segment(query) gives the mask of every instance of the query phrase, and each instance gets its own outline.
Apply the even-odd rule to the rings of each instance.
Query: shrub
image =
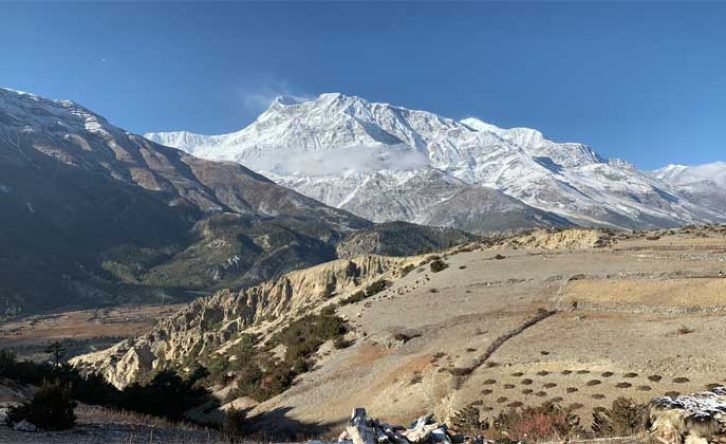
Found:
[[[601,381],[597,380],[591,380],[586,383],[587,386],[595,386],[601,384]]]
[[[207,391],[193,386],[198,378],[206,375],[206,369],[200,367],[190,378],[183,380],[170,371],[166,375],[174,375],[179,384],[175,384],[168,397],[164,388],[151,384],[147,385],[135,384],[121,392],[98,375],[81,376],[77,370],[65,364],[57,366],[45,363],[37,364],[30,361],[16,361],[14,353],[0,349],[0,377],[7,378],[22,384],[43,385],[58,385],[69,391],[69,399],[73,399],[89,404],[102,405],[114,408],[121,407],[125,409],[174,419],[180,414],[179,409],[186,410],[207,400]],[[16,417],[21,413],[27,416],[28,409],[37,407],[29,403],[16,412]],[[61,424],[68,419],[59,414],[57,419]],[[38,396],[46,396],[47,391],[38,390]],[[57,393],[62,389],[54,388],[50,393]],[[46,402],[42,398],[36,402]],[[42,424],[35,424],[42,428]]]
[[[614,376],[614,373],[609,371],[606,371],[601,374],[602,377],[610,377]]]
[[[233,407],[228,409],[224,417],[223,428],[224,434],[229,438],[235,439],[241,437],[244,431],[243,422],[245,418],[244,412],[241,410]]]
[[[13,408],[8,413],[7,421],[11,424],[26,420],[43,430],[53,431],[71,429],[75,423],[74,409],[76,405],[72,398],[71,386],[57,379],[52,381],[44,381],[35,393],[30,401]]]
[[[646,422],[647,406],[643,404],[639,404],[631,399],[620,397],[613,401],[610,409],[598,408],[593,413],[592,431],[601,436],[629,436],[634,435],[644,430]]]
[[[634,378],[638,376],[638,374],[633,372],[628,372],[630,373],[626,373],[622,376],[625,378]]]
[[[513,409],[501,413],[494,421],[495,426],[507,436],[508,440],[537,442],[552,439],[564,438],[574,431],[580,420],[569,410],[552,403],[546,403],[538,407],[526,407],[522,409]]]
[[[683,335],[689,334],[694,332],[695,330],[684,325],[683,325],[677,329],[678,334]]]
[[[270,346],[282,345],[286,348],[283,360],[276,359],[268,350],[260,350],[255,347],[255,338],[248,335],[230,351],[238,358],[232,362],[225,357],[216,358],[209,365],[213,375],[222,373],[223,380],[229,372],[236,376],[239,396],[247,396],[258,401],[264,401],[288,389],[292,384],[296,376],[308,370],[310,365],[309,359],[323,343],[332,340],[335,347],[339,348],[351,345],[343,337],[347,329],[343,320],[335,315],[335,307],[329,306],[316,315],[308,315],[294,321],[273,336]]]
[[[392,335],[392,336],[394,340],[402,342],[402,343],[406,343],[415,338],[422,336],[418,333],[411,333],[397,332]]]
[[[342,336],[335,339],[333,344],[336,349],[343,349],[347,348],[351,346],[353,342],[344,338],[343,336]]]
[[[662,380],[662,376],[658,375],[650,375],[649,377],[648,375],[648,380],[652,381],[653,382],[660,382],[658,381]]]
[[[442,271],[447,268],[448,268],[448,264],[440,259],[436,259],[429,264],[431,271],[435,273]]]
[[[505,259],[505,256],[501,255],[502,254],[498,254],[493,258],[497,260],[501,260]]]
[[[345,298],[340,301],[340,305],[346,305],[356,303],[361,301],[367,298],[366,293],[362,291],[358,291],[346,298]]]
[[[366,297],[370,297],[384,290],[390,286],[390,282],[384,279],[381,279],[369,285],[366,289]]]
[[[400,277],[404,277],[414,270],[415,266],[412,264],[408,264],[402,268],[400,273]]]
[[[466,367],[457,367],[449,369],[449,373],[455,376],[465,376],[469,375],[473,372],[474,368]]]
[[[675,383],[686,383],[690,381],[688,378],[684,377],[676,377],[678,378],[674,378],[673,381]]]
[[[461,434],[472,436],[480,435],[483,432],[488,429],[487,422],[480,420],[480,410],[472,403],[460,410],[455,412],[451,420],[452,429]]]
[[[127,409],[158,416],[165,416],[175,420],[180,419],[187,410],[204,402],[207,398],[207,392],[203,389],[194,386],[195,380],[183,379],[175,372],[167,369],[157,373],[147,385],[135,383],[127,387],[121,394],[120,406]]]
[[[621,382],[615,385],[616,388],[629,388],[633,385],[627,382]]]

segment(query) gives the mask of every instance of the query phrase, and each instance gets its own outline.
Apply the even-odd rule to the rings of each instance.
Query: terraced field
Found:
[[[497,248],[470,248],[444,255],[445,269],[434,273],[428,264],[416,268],[385,291],[369,299],[337,309],[355,329],[355,345],[342,351],[324,347],[315,370],[302,376],[292,389],[254,408],[257,413],[285,407],[288,416],[307,423],[334,423],[342,420],[353,407],[363,405],[375,416],[398,422],[431,410],[444,419],[473,404],[483,417],[496,415],[502,409],[551,401],[574,407],[586,426],[595,407],[606,407],[621,395],[645,402],[658,395],[691,392],[726,381],[726,358],[717,351],[726,347],[726,242],[722,228],[657,233],[617,240],[594,249],[570,243],[566,249],[550,242],[539,242],[547,248],[533,248],[525,243],[509,243]]]

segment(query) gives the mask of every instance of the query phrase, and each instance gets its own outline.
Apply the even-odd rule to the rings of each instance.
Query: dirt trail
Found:
[[[529,328],[550,317],[558,313],[558,310],[547,310],[541,309],[537,314],[516,328],[498,337],[485,351],[476,361],[472,369],[472,371],[484,365],[491,356],[509,340],[521,334]]]

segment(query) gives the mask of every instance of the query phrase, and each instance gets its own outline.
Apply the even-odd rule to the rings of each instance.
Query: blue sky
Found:
[[[106,116],[110,121],[135,132],[185,129],[209,134],[233,131],[246,126],[277,93],[310,96],[332,90],[460,118],[474,115],[502,127],[521,126],[536,127],[555,140],[586,142],[604,156],[626,158],[642,168],[655,168],[670,162],[693,164],[726,159],[723,134],[726,121],[726,6],[722,3],[436,3],[139,3],[0,3],[0,85],[56,98],[70,98]]]

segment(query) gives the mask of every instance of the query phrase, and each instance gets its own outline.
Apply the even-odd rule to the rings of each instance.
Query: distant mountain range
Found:
[[[717,162],[698,166],[670,165],[652,173],[658,178],[677,187],[682,195],[709,208],[718,209],[722,212],[726,211],[726,162]]]
[[[463,232],[397,223],[378,225],[340,209],[335,209],[280,185],[236,163],[208,161],[158,144],[114,126],[100,116],[74,102],[49,100],[33,95],[0,88],[0,215],[0,316],[72,306],[93,306],[137,300],[149,301],[191,296],[224,287],[242,287],[275,277],[287,271],[362,252],[404,255],[437,249],[472,238]]]
[[[726,222],[723,192],[714,189],[712,175],[724,176],[724,163],[695,168],[671,167],[653,173],[640,171],[627,162],[616,159],[604,159],[587,146],[576,143],[557,143],[547,139],[539,131],[525,128],[502,129],[474,118],[458,121],[427,112],[412,110],[383,103],[372,103],[361,98],[334,93],[324,94],[313,100],[280,97],[248,127],[230,134],[207,136],[186,132],[148,133],[144,137],[162,144],[178,148],[205,159],[237,162],[309,197],[376,222],[400,220],[429,225],[452,227],[480,233],[536,227],[558,227],[570,225],[603,226],[632,229],[668,227],[697,222]]]

